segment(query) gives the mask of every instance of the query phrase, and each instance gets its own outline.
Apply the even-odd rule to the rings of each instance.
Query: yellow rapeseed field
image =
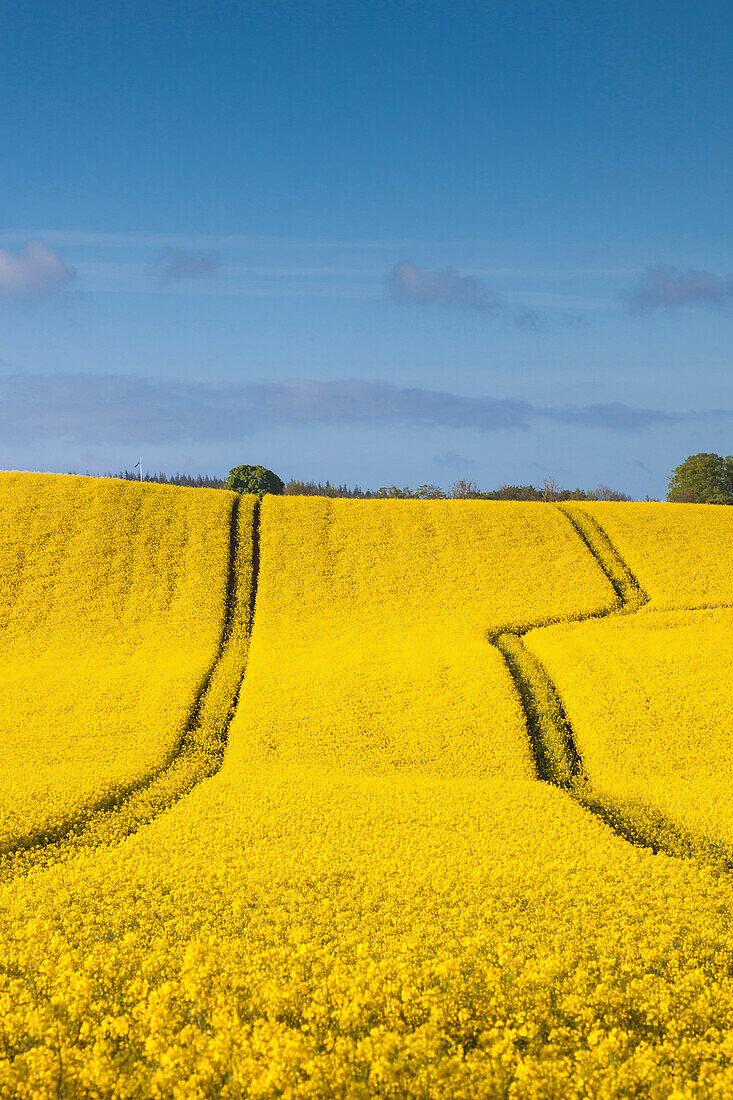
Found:
[[[526,618],[535,622],[598,610],[613,604],[612,590],[560,512],[542,506],[478,502],[360,501],[267,497],[263,502],[261,561],[256,623],[246,683],[228,749],[241,772],[268,760],[286,767],[304,765],[376,772],[402,771],[527,776],[534,775],[523,716],[511,678],[498,651],[486,642],[489,633]]]
[[[731,547],[733,543],[733,508],[721,506],[660,503],[636,503],[596,502],[570,505],[570,512],[586,512],[599,523],[620,555],[649,597],[647,610],[731,606],[733,602],[733,570],[731,566]]]
[[[391,1098],[727,1100],[733,1091],[733,875],[713,860],[673,857],[624,840],[560,788],[538,781],[519,695],[492,637],[554,620],[607,617],[535,630],[524,641],[618,629],[617,650],[642,616],[651,632],[654,613],[615,616],[620,601],[588,547],[558,508],[483,502],[362,502],[264,498],[261,514],[255,624],[244,681],[222,769],[121,843],[78,850],[70,837],[66,857],[46,861],[41,853],[0,886],[0,1097],[83,1098]],[[224,651],[246,656],[249,619],[244,607],[253,553],[251,504],[240,527],[241,624]],[[667,615],[671,634],[701,616],[719,631],[726,612]],[[665,661],[649,642],[643,662],[651,672]]]
[[[638,806],[652,807],[678,823],[713,841],[724,841],[733,848],[733,609],[651,613],[555,626],[529,633],[524,643],[539,658],[561,694],[587,774],[597,790],[636,804],[629,812],[638,814]]]
[[[461,776],[337,773],[303,767],[238,773],[226,769],[117,849],[90,855],[2,888],[0,1094],[21,1097],[367,1097],[524,1098],[727,1097],[733,1089],[733,889],[729,876],[627,844],[556,788],[535,781]]]
[[[731,557],[733,510],[723,507],[658,504],[622,506],[602,503],[565,506],[576,523],[589,515],[601,526],[643,586],[641,601],[630,591],[617,615],[530,631],[524,645],[539,659],[559,693],[570,719],[585,778],[607,808],[638,826],[649,839],[676,850],[699,846],[713,858],[731,859],[733,848],[733,576]]]
[[[114,480],[27,474],[0,474],[0,678],[3,684],[0,717],[0,853],[65,828],[91,807],[108,803],[164,768],[182,737],[202,685],[217,656],[224,624],[233,495],[210,490],[194,493],[168,486],[146,486]]]

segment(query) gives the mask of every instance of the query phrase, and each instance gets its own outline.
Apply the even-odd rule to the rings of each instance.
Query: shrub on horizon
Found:
[[[241,465],[231,469],[225,483],[225,488],[243,494],[253,494],[261,498],[266,494],[282,495],[285,487],[283,481],[272,471],[260,465]]]

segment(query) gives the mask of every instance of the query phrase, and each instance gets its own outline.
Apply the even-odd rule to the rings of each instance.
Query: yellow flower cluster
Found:
[[[733,880],[716,865],[659,854],[624,841],[562,790],[536,781],[517,689],[490,638],[528,625],[609,612],[619,602],[591,553],[561,511],[547,506],[480,502],[362,502],[264,498],[255,622],[245,678],[222,769],[125,841],[34,866],[0,886],[0,1096],[39,1100],[111,1097],[122,1100],[367,1097],[474,1100],[623,1100],[726,1100],[733,1092]],[[539,630],[530,639],[635,623],[631,616]],[[241,628],[228,649],[246,651],[248,622],[242,599]],[[242,535],[245,577],[253,544]]]
[[[658,503],[596,502],[569,505],[572,515],[587,513],[602,527],[616,550],[650,598],[642,614],[652,610],[731,606],[733,602],[733,574],[730,557],[733,540],[733,508],[722,506]]]
[[[226,769],[117,849],[83,857],[2,889],[0,1094],[17,1097],[321,1097],[569,1098],[646,1096],[726,1099],[733,1087],[732,887],[728,877],[626,844],[557,789],[534,781],[396,774],[379,776],[264,767],[240,774]]]
[[[269,760],[294,768],[304,765],[382,773],[398,771],[529,776],[534,774],[522,711],[510,676],[498,650],[488,644],[487,635],[524,618],[537,622],[596,610],[613,602],[613,592],[563,515],[544,506],[478,502],[353,501],[265,497],[262,507],[261,572],[258,589],[256,623],[244,692],[233,726],[229,752],[242,772]]]
[[[224,623],[233,494],[87,478],[26,474],[0,474],[0,673],[4,700],[0,713],[0,854],[58,834],[96,807],[108,807],[161,771],[173,758],[193,714],[197,698],[217,656]]]
[[[626,805],[626,813],[637,819],[649,807],[664,819],[649,818],[646,828],[663,833],[678,824],[713,843],[725,842],[733,853],[733,608],[690,611],[667,611],[557,625],[528,633],[524,644],[540,660],[563,699],[587,776],[596,790]]]
[[[648,598],[648,603],[627,591],[619,615],[533,630],[523,639],[528,652],[538,659],[557,690],[572,723],[573,737],[590,790],[578,791],[580,799],[615,819],[649,843],[733,865],[733,601],[733,575],[730,550],[733,533],[733,511],[723,507],[658,504],[628,505],[602,503],[565,506],[572,520],[590,539],[591,549],[612,566],[613,551],[620,551],[626,565],[631,565]],[[610,553],[593,537],[593,520],[610,539]]]

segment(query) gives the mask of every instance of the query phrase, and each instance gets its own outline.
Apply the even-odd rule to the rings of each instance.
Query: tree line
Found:
[[[226,487],[225,479],[199,474],[195,476],[177,473],[173,475],[167,475],[163,473],[144,473],[142,479],[146,482],[194,487],[221,489]],[[140,475],[135,471],[125,470],[116,474],[108,474],[104,476],[133,481],[140,480]]]
[[[603,485],[593,490],[561,488],[554,479],[546,479],[541,486],[501,484],[496,490],[481,490],[473,480],[457,479],[448,490],[426,482],[415,487],[391,485],[371,490],[345,484],[292,479],[285,483],[274,473],[261,466],[240,466],[232,469],[227,479],[198,474],[194,476],[182,474],[144,473],[142,480],[154,483],[220,489],[224,488],[261,495],[272,493],[283,495],[360,499],[472,499],[522,501],[592,501],[603,500],[630,501],[632,497]],[[139,473],[126,470],[112,476],[126,480],[139,480]]]
[[[587,501],[606,500],[629,501],[632,497],[603,485],[594,490],[572,489],[561,488],[553,479],[547,479],[542,486],[501,484],[496,490],[481,490],[475,482],[459,478],[447,491],[433,484],[422,484],[415,487],[390,485],[373,490],[363,490],[359,487],[350,488],[345,485],[332,485],[329,481],[321,482],[291,480],[284,487],[284,495],[306,495],[363,499],[473,499],[519,501],[559,501],[570,500]]]
[[[483,490],[472,480],[458,479],[446,490],[429,482],[414,487],[392,485],[371,489],[319,481],[292,479],[286,482],[261,465],[242,465],[232,469],[226,479],[205,475],[150,473],[144,475],[143,480],[155,483],[251,492],[261,496],[267,493],[289,495],[360,499],[461,499],[558,502],[563,501],[631,501],[631,496],[602,484],[592,490],[563,488],[552,478],[546,478],[540,486],[503,484],[493,490]],[[724,457],[714,453],[698,453],[687,458],[673,470],[668,483],[667,501],[680,503],[733,504],[733,456]],[[113,476],[127,480],[138,480],[139,474],[134,471],[126,470]]]

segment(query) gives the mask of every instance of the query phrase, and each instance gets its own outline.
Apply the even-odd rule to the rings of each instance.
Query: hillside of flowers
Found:
[[[729,764],[733,749],[733,560],[730,510],[713,506],[506,502],[477,500],[361,500],[265,496],[262,502],[222,491],[25,474],[0,476],[0,653],[7,682],[0,734],[5,766],[0,791],[0,1096],[30,1098],[436,1098],[723,1100],[733,1093],[733,875]]]

